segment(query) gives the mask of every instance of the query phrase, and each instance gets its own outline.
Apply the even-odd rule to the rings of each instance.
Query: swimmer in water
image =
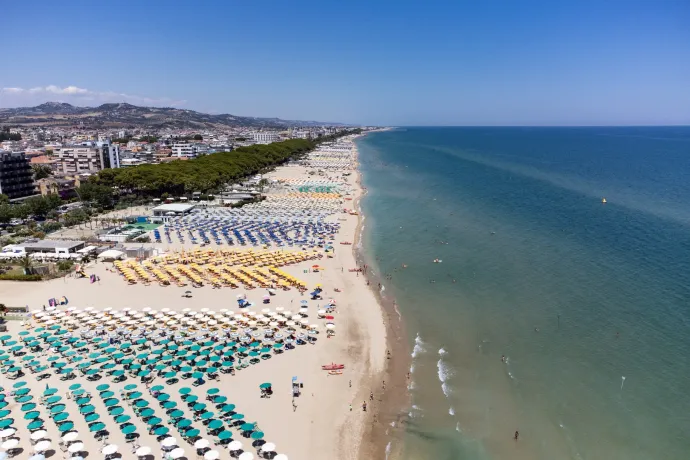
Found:
[[[504,364],[506,361],[505,355],[502,355],[501,360]]]

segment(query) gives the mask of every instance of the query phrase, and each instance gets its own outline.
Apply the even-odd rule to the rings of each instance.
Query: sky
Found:
[[[464,1],[361,1],[335,2],[313,1],[105,1],[4,2],[0,27],[0,107],[32,106],[48,101],[60,101],[92,107],[105,102],[127,102],[139,105],[178,107],[212,113],[379,125],[646,125],[690,124],[690,0]]]

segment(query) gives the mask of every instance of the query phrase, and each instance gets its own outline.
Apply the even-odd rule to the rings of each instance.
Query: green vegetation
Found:
[[[176,195],[188,194],[197,191],[205,193],[217,190],[226,184],[260,172],[265,169],[285,162],[291,158],[304,154],[315,147],[315,142],[302,139],[295,139],[266,145],[256,145],[239,148],[231,152],[223,152],[206,155],[189,161],[174,161],[167,163],[152,165],[148,164],[129,168],[109,169],[101,171],[93,178],[91,183],[103,186],[119,188],[121,192],[141,194],[148,196],[160,197],[165,193]]]
[[[17,133],[16,134],[10,133],[9,128],[4,128],[0,130],[0,142],[3,141],[7,140],[14,141],[18,141],[22,139],[21,134]]]
[[[52,170],[49,165],[39,164],[32,164],[31,167],[33,171],[34,177],[35,180],[39,180],[48,177],[52,175]]]
[[[109,186],[91,182],[83,182],[76,191],[78,195],[83,202],[92,202],[102,208],[109,209],[113,207],[115,200],[112,188]]]
[[[158,141],[158,138],[155,136],[143,136],[139,138],[138,141],[143,142],[154,143]]]
[[[26,275],[22,274],[0,274],[0,280],[19,281],[41,281],[42,277],[41,275],[35,274]]]
[[[25,219],[31,215],[44,218],[51,212],[55,210],[62,204],[62,200],[56,195],[51,194],[44,197],[40,196],[30,197],[20,204],[12,205],[5,203],[0,205],[0,223],[8,223],[12,218]]]

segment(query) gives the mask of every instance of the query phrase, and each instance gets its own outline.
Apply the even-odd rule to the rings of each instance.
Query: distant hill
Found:
[[[111,128],[148,126],[152,128],[198,129],[209,128],[237,127],[272,128],[283,128],[291,126],[301,126],[344,125],[340,123],[285,120],[274,118],[260,118],[223,114],[215,115],[177,108],[141,107],[125,103],[108,103],[95,107],[77,107],[67,103],[47,102],[36,107],[0,108],[0,124],[35,126],[68,126],[82,124],[88,127],[101,128]]]

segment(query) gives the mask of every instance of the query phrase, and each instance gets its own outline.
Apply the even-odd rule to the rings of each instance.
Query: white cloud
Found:
[[[86,103],[90,105],[111,102],[126,102],[141,105],[166,106],[177,106],[186,104],[186,100],[175,100],[166,97],[156,98],[133,95],[111,91],[95,91],[71,85],[64,87],[54,85],[42,86],[27,89],[16,87],[3,87],[0,91],[0,95],[7,95],[0,100],[0,106],[28,104],[38,104],[51,100],[52,95],[60,95],[60,102],[69,102],[77,105]]]

